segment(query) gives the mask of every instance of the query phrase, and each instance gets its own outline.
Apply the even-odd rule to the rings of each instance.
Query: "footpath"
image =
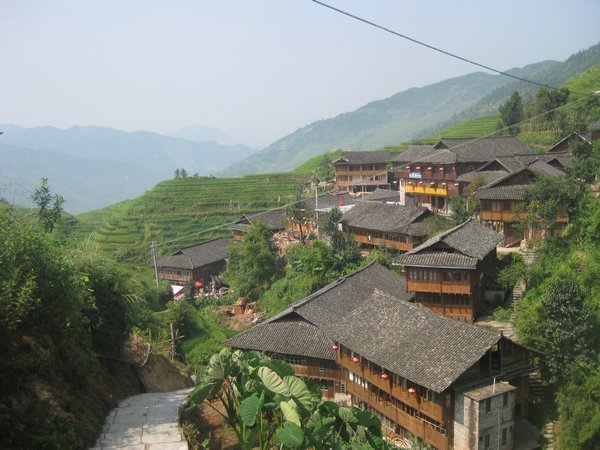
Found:
[[[189,450],[178,423],[179,412],[186,400],[188,393],[193,389],[189,388],[177,391],[139,394],[125,399],[107,416],[100,436],[91,450],[110,450],[114,449],[127,450]]]

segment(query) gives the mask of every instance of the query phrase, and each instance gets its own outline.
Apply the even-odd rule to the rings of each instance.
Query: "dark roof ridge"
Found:
[[[187,249],[188,249],[212,242],[221,239],[227,240],[225,238],[221,237],[217,237],[204,241],[203,241],[197,244],[192,245],[185,247],[180,248],[174,253],[182,252]]]
[[[534,172],[534,174],[537,174],[537,171],[527,165],[517,170],[516,171],[507,173],[506,175],[488,184],[477,189],[476,191],[480,189],[485,189],[493,187],[499,183],[509,178],[526,170],[532,172]]]
[[[311,301],[315,298],[328,292],[342,284],[350,278],[364,271],[372,266],[381,264],[376,261],[373,261],[365,266],[332,282],[304,298],[294,303],[283,310],[279,313],[270,318],[267,322],[275,321],[297,310],[300,307]],[[302,317],[307,320],[303,315]]]
[[[414,254],[430,246],[435,243],[441,241],[445,237],[450,234],[460,229],[473,220],[474,219],[470,218],[468,220],[448,230],[442,232],[436,235],[424,242],[422,244],[408,252],[405,254]]]

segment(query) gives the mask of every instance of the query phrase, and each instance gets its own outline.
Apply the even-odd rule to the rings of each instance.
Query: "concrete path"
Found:
[[[101,434],[92,450],[110,450],[114,449],[129,450],[188,450],[188,446],[182,434],[178,424],[179,411],[185,402],[191,388],[178,391],[159,393],[148,393],[129,397],[122,401],[117,408],[111,411],[107,417]]]

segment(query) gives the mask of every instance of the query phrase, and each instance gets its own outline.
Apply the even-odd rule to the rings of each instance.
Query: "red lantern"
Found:
[[[408,392],[412,395],[416,395],[416,389],[412,387],[408,389]]]
[[[430,185],[435,185],[435,182],[430,182]]]
[[[333,350],[336,351],[340,348],[339,347],[337,344],[334,344],[332,347]]]
[[[202,287],[203,285],[203,283],[198,281],[197,280],[194,284],[195,287]]]
[[[454,183],[454,186],[459,186],[459,183]]]
[[[420,170],[421,168],[421,166],[417,166],[416,169],[416,170]]]
[[[440,171],[444,171],[444,167],[440,167],[439,170]]]
[[[359,358],[355,356],[352,358],[353,362],[357,363],[359,362]]]
[[[408,166],[405,166],[405,170],[406,169],[410,170],[410,166],[406,165]]]
[[[431,165],[430,167],[427,167],[427,170],[432,170],[432,169]]]
[[[448,183],[444,182],[443,181],[442,186],[446,186],[447,184]]]
[[[382,373],[380,376],[381,378],[385,380],[389,378],[389,375],[386,373]]]

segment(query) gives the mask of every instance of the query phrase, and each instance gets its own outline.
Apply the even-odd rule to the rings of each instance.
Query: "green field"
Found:
[[[161,243],[174,241],[159,247],[159,255],[205,240],[230,234],[224,225],[238,219],[242,214],[256,212],[282,206],[294,199],[297,186],[305,182],[308,176],[297,174],[263,174],[234,178],[210,178],[206,177],[171,180],[162,182],[138,198],[77,216],[72,223],[67,223],[59,230],[60,236],[72,244],[88,239],[98,244],[99,248],[120,258],[142,261],[148,257],[148,245],[152,240]]]

